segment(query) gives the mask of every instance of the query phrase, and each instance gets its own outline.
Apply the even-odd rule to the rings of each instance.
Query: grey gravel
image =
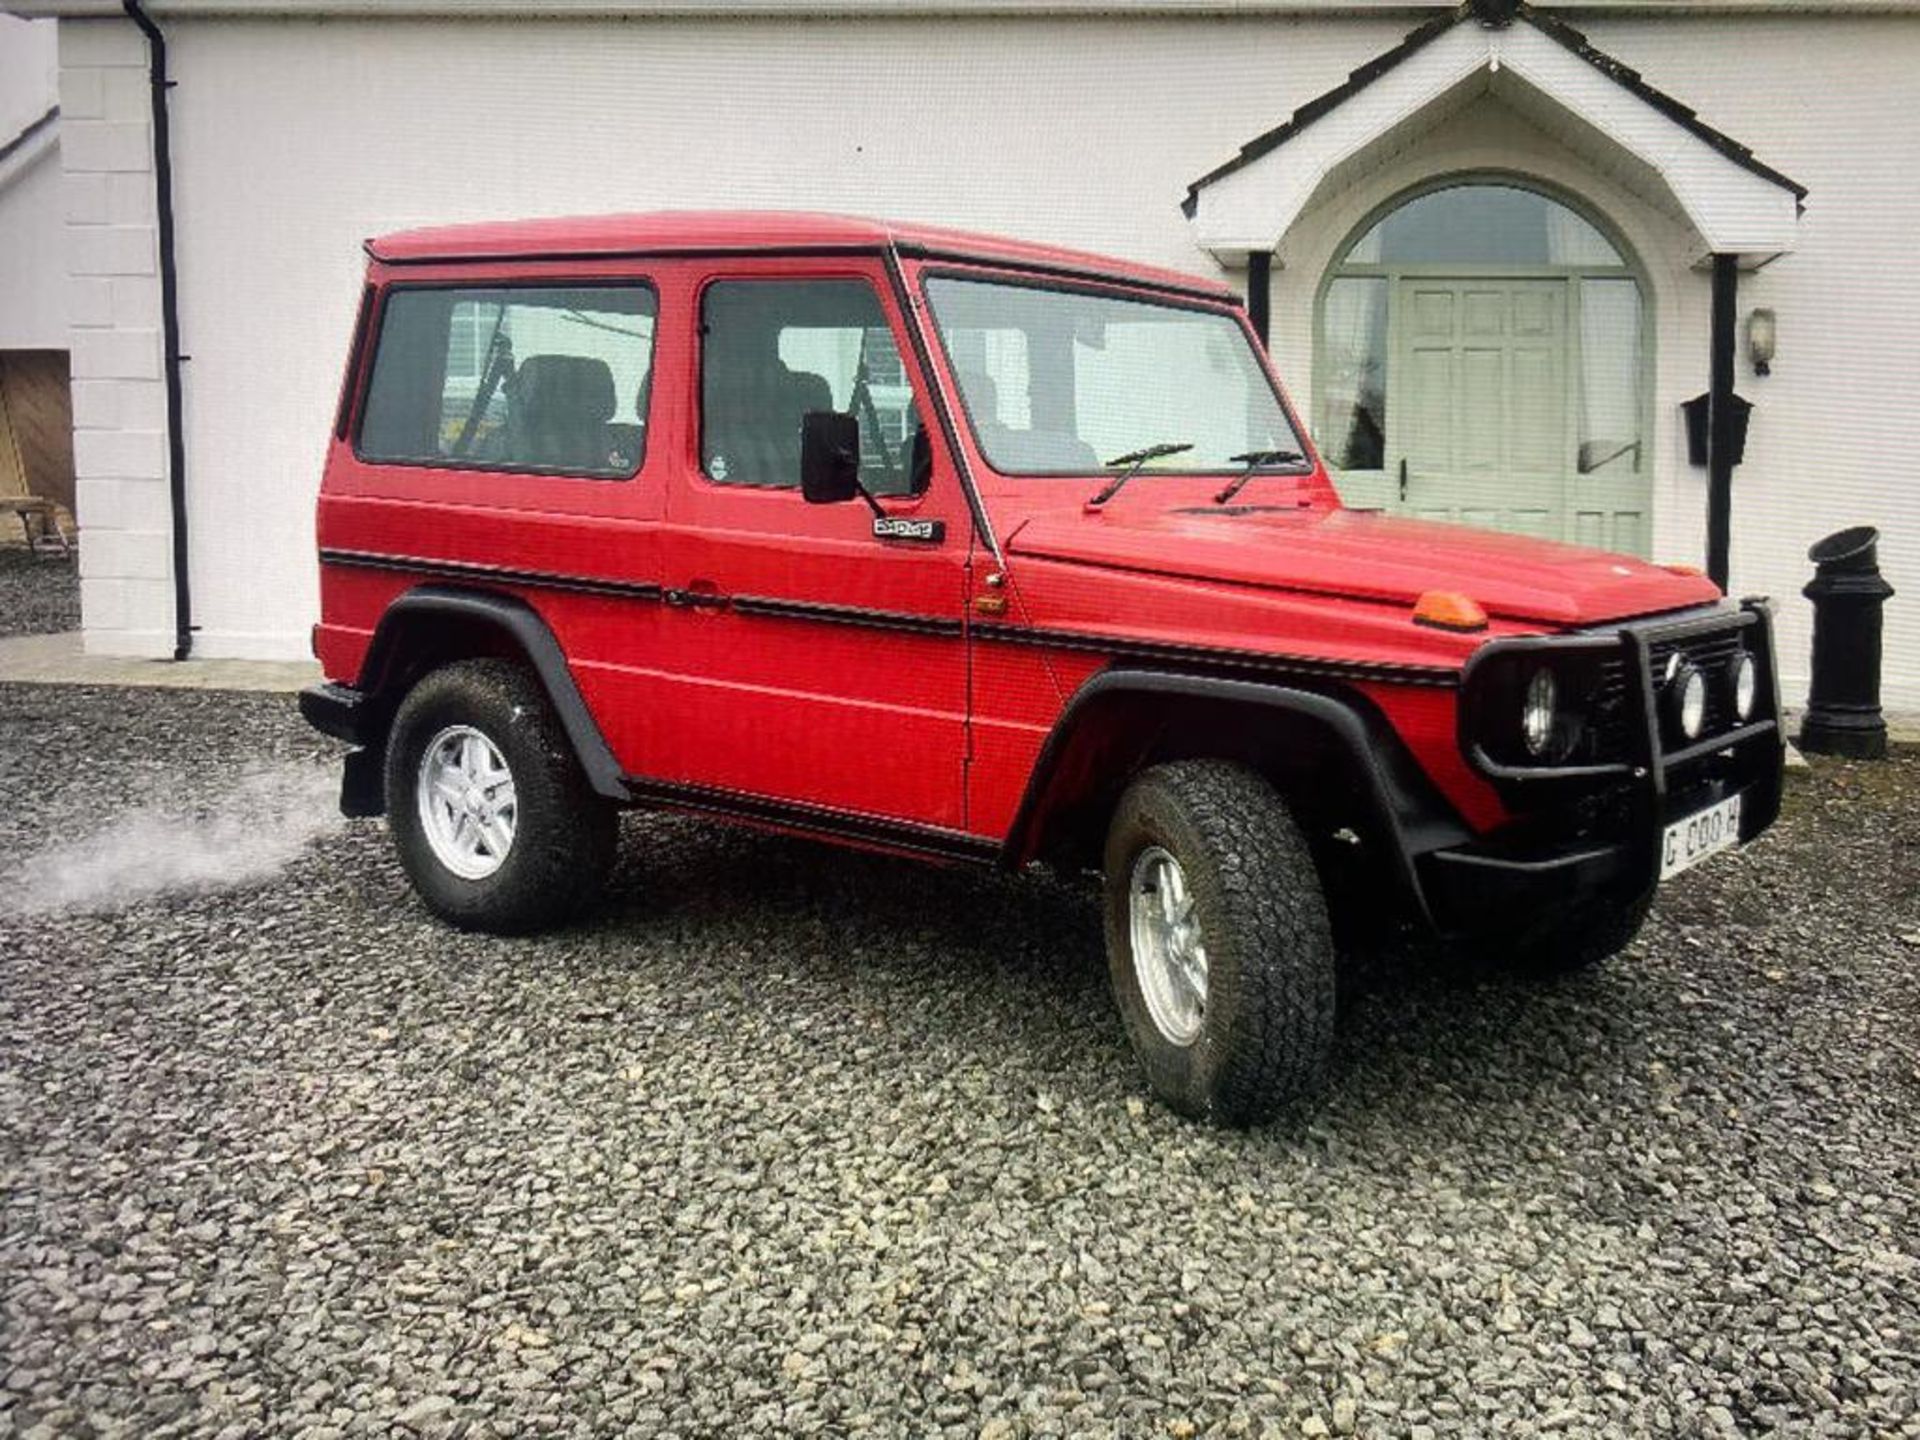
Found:
[[[76,629],[80,625],[78,557],[36,556],[22,545],[0,544],[0,635],[53,633]],[[0,516],[0,521],[11,522],[12,516]]]
[[[408,895],[378,822],[314,821],[276,873],[241,867],[230,886],[0,920],[0,1432],[31,1436],[947,1434],[951,1435],[1920,1436],[1920,760],[1875,767],[1815,761],[1775,838],[1670,886],[1641,943],[1601,973],[1543,988],[1424,964],[1378,965],[1347,1003],[1334,1093],[1313,1120],[1244,1135],[1196,1129],[1145,1097],[1106,994],[1095,907],[1084,886],[946,871],[664,817],[633,817],[611,906],[595,925],[530,941],[461,936],[427,919]],[[266,769],[297,789],[333,752],[300,728],[285,697],[0,687],[0,871],[129,814],[216,833],[236,776]]]

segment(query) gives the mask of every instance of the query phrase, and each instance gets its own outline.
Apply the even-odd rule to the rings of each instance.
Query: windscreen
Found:
[[[1156,467],[1185,473],[1237,472],[1249,452],[1302,452],[1303,448],[1245,332],[1234,316],[1215,310],[1026,284],[941,277],[928,280],[924,289],[980,451],[997,472],[1017,476],[1093,475],[1115,460],[1155,445],[1191,447],[1158,461]]]

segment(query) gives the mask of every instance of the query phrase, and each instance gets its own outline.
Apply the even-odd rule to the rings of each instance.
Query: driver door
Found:
[[[667,606],[663,732],[672,739],[669,780],[714,793],[715,804],[814,823],[832,820],[890,843],[903,825],[957,833],[965,828],[967,666],[964,612],[972,529],[958,478],[943,447],[921,438],[922,480],[913,481],[916,434],[934,435],[925,379],[916,366],[885,271],[878,260],[742,262],[700,277],[690,297],[699,321],[691,381],[691,445],[675,460],[662,539]],[[819,408],[852,414],[861,427],[861,478],[889,519],[923,521],[886,539],[865,502],[809,505],[799,489],[800,417]]]

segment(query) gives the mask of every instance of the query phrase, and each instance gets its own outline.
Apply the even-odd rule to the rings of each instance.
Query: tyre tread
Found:
[[[618,812],[591,788],[538,680],[525,667],[500,659],[470,659],[441,667],[426,674],[403,699],[394,721],[387,759],[388,815],[402,859],[424,902],[444,919],[461,928],[513,935],[548,928],[577,916],[599,899],[616,855]],[[521,801],[522,819],[508,864],[486,882],[462,882],[448,875],[432,856],[415,818],[413,790],[421,716],[449,705],[473,717],[505,717],[511,734],[493,737],[506,748]]]
[[[1335,1021],[1335,952],[1325,900],[1307,840],[1279,795],[1252,769],[1221,760],[1182,760],[1144,772],[1122,803],[1115,830],[1129,821],[1130,808],[1164,797],[1198,836],[1232,929],[1234,993],[1222,997],[1230,1024],[1204,1105],[1210,1117],[1233,1126],[1257,1123],[1323,1088],[1329,1068]]]

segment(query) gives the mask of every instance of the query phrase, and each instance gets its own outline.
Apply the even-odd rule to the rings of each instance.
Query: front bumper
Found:
[[[1629,624],[1607,634],[1588,633],[1562,641],[1588,648],[1617,642],[1623,654],[1624,755],[1617,761],[1568,767],[1513,768],[1490,761],[1463,729],[1463,747],[1478,769],[1498,787],[1519,818],[1494,838],[1430,851],[1414,860],[1428,910],[1441,931],[1466,932],[1522,926],[1544,913],[1596,898],[1631,904],[1650,892],[1659,881],[1662,838],[1667,825],[1738,793],[1743,794],[1740,839],[1745,844],[1769,828],[1778,815],[1784,776],[1784,746],[1770,616],[1760,602],[1748,602],[1739,609]],[[1726,631],[1739,632],[1759,664],[1761,705],[1749,723],[1732,722],[1692,743],[1670,744],[1661,721],[1654,656],[1699,638],[1723,639]],[[1559,636],[1501,643],[1550,653]]]

